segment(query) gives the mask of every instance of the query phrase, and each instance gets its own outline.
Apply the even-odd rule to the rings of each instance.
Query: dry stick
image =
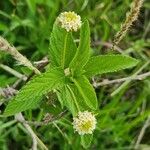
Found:
[[[117,33],[114,38],[113,44],[113,48],[114,50],[114,46],[119,44],[119,43],[124,37],[133,23],[133,22],[137,20],[138,17],[140,12],[140,7],[141,9],[144,0],[133,0],[133,4],[128,15],[127,16],[125,21],[122,25],[120,31],[118,32]]]
[[[38,144],[40,148],[44,150],[48,150],[48,149],[45,145],[38,137],[34,132],[30,126],[31,125],[27,124],[25,119],[23,115],[21,114],[23,113],[20,113],[15,115],[16,120],[17,120],[22,123],[23,123],[24,127],[27,129],[30,134],[32,138],[33,143],[32,148],[32,150],[37,150],[37,144]]]
[[[37,150],[37,144],[39,144],[40,148],[43,150],[48,150],[48,149],[43,143],[37,136],[32,129],[26,122],[22,114],[20,113],[15,115],[15,119],[20,122],[23,123],[24,127],[27,129],[31,136],[33,141],[32,150]]]
[[[145,122],[145,123],[141,130],[135,145],[134,148],[137,149],[138,149],[141,141],[144,135],[146,130],[148,127],[149,125],[150,127],[150,115]]]
[[[22,123],[24,123],[36,126],[39,126],[48,125],[57,120],[63,117],[67,112],[67,110],[64,110],[64,111],[60,113],[56,116],[55,116],[43,121],[44,122],[34,121],[30,121],[22,120],[18,120]]]
[[[10,73],[18,78],[23,80],[24,81],[28,80],[26,79],[28,78],[24,75],[23,75],[15,70],[11,68],[8,66],[1,64],[0,63],[0,68],[1,68]]]
[[[44,57],[42,60],[34,62],[34,64],[38,67],[36,68],[40,68],[43,67],[49,63],[49,61],[47,57]]]
[[[10,98],[15,95],[16,95],[18,91],[11,87],[7,86],[6,88],[1,88],[0,86],[0,96],[4,97],[5,98]]]
[[[11,87],[9,86],[5,87],[7,88],[1,88],[0,86],[0,96],[7,98],[7,99],[12,97],[13,96],[17,94],[18,90],[15,89],[21,81],[25,81],[29,78],[28,77],[20,73],[13,69],[8,66],[1,64],[0,63],[0,67],[11,74],[19,78]],[[2,102],[8,101],[9,100],[6,100]],[[2,104],[1,102],[0,105]]]
[[[17,94],[17,92],[19,91],[15,90],[15,88],[19,81],[19,84],[22,80],[25,81],[27,80],[27,76],[24,75],[11,68],[8,66],[1,64],[0,63],[0,68],[1,68],[13,75],[17,77],[18,78],[20,79],[16,81],[18,82],[16,83],[11,87],[8,86],[7,88],[0,88],[0,96],[2,96],[6,98],[9,98],[16,94]],[[6,100],[2,102],[0,104],[1,106],[3,103],[4,102],[8,100]]]
[[[114,47],[118,52],[123,53],[123,50],[119,47],[115,45],[112,44],[114,43],[100,41],[94,41],[93,43],[92,41],[92,46],[96,46],[101,45],[111,49],[113,47],[114,45]],[[80,41],[81,40],[77,39],[73,41],[76,43],[79,43]]]
[[[32,63],[24,56],[18,52],[16,48],[10,45],[7,40],[6,40],[2,37],[0,35],[0,49],[5,52],[9,53],[11,55],[18,61],[23,65],[27,66],[29,68],[35,72],[36,74],[40,74],[40,71],[32,65]]]
[[[115,96],[117,94],[128,84],[135,78],[136,78],[136,77],[143,69],[149,65],[150,61],[147,62],[138,69],[134,74],[129,77],[131,78],[127,80],[120,86],[112,93],[111,92],[111,96]]]
[[[17,93],[17,89],[16,91],[14,88],[7,86],[7,88],[0,88],[0,97],[5,97],[2,99],[0,98],[0,106],[7,101],[8,101],[9,97],[10,98]],[[1,109],[0,112],[1,114]]]
[[[145,78],[150,76],[150,71],[136,76],[135,77],[134,79],[132,76],[131,76],[123,78],[111,80],[105,79],[101,82],[97,83],[95,82],[94,81],[93,86],[97,88],[97,87],[111,84],[115,83],[119,83],[124,81],[131,80],[131,79],[134,80],[141,80],[145,79]]]
[[[114,49],[118,51],[119,53],[123,53],[123,50],[119,47],[115,45],[115,47],[112,43],[108,42],[96,41],[91,44],[94,46],[101,45],[106,47],[110,49],[114,46]]]
[[[33,131],[29,125],[25,123],[23,123],[23,124],[30,134],[32,138],[33,143],[32,147],[32,150],[37,150],[37,141],[35,133]],[[19,113],[15,115],[15,119],[18,121],[25,121],[25,120],[22,114],[20,113]]]

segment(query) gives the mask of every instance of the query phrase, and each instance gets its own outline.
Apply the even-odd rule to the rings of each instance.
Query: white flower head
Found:
[[[96,124],[97,122],[95,117],[91,112],[85,111],[83,112],[79,112],[77,117],[74,117],[73,120],[73,127],[75,130],[76,131],[81,135],[88,134],[92,134],[95,128],[96,128]]]
[[[59,15],[57,19],[58,23],[60,23],[61,27],[67,30],[67,32],[72,31],[77,31],[81,26],[81,17],[74,12],[68,11],[70,12],[64,12]]]

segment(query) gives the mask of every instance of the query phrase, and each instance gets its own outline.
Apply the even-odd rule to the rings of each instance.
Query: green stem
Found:
[[[62,54],[62,60],[61,65],[62,63],[62,68],[66,67],[65,66],[65,62],[66,50],[67,44],[68,32],[65,37],[64,46]]]
[[[84,99],[88,99],[87,98],[82,90],[82,89],[78,83],[75,79],[71,78],[71,79],[75,84],[81,94]]]
[[[69,90],[73,98],[75,104],[79,113],[80,109],[75,96],[74,95],[74,94],[69,86],[67,84],[67,87]]]
[[[35,136],[39,146],[42,150],[48,150],[48,149],[43,142],[39,139],[37,135],[35,133]]]

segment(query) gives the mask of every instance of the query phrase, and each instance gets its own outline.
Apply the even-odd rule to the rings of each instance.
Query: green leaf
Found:
[[[62,110],[64,106],[64,102],[65,96],[64,92],[62,92],[64,88],[65,87],[61,87],[61,89],[60,87],[58,91],[56,91],[56,93],[57,97],[59,102],[60,102]]]
[[[72,80],[76,86],[83,99],[85,102],[91,109],[96,110],[98,105],[96,94],[93,87],[92,86],[88,80],[85,76],[81,76],[75,79],[72,78]]]
[[[100,56],[91,57],[84,68],[85,72],[85,74],[87,77],[91,77],[95,75],[100,74],[112,72],[114,72],[128,68],[132,67],[136,65],[137,65],[138,62],[139,61],[131,57],[123,55],[102,55]]]
[[[63,92],[66,97],[65,96],[64,102],[66,106],[71,112],[73,116],[76,116],[79,110],[78,111],[79,107],[78,109],[79,105],[77,99],[77,97],[76,97],[74,92],[72,88],[68,85],[67,85],[62,92]]]
[[[70,86],[69,85],[65,85],[67,86],[64,86],[58,89],[60,90],[58,91],[57,92],[58,99],[60,103],[62,108],[65,106],[68,108],[73,115],[77,114],[78,111],[76,105],[75,106],[76,97],[74,92]]]
[[[61,96],[58,98],[60,98],[59,102],[64,104],[62,105],[65,105],[72,114],[73,116],[77,116],[78,112],[81,111],[81,112],[87,110],[89,110],[89,106],[87,106],[87,105],[83,98],[82,99],[82,95],[79,92],[77,88],[74,84],[69,84],[61,88],[59,96]]]
[[[90,146],[93,138],[93,134],[88,134],[86,135],[82,135],[81,138],[81,142],[82,146],[86,149]]]
[[[70,66],[69,65],[75,54],[77,50],[76,44],[74,42],[72,36],[72,34],[68,32],[55,23],[53,27],[53,29],[50,39],[50,55],[51,65],[54,66],[58,66],[56,67],[62,66],[62,68],[66,68]]]
[[[75,55],[75,56],[70,64],[70,67],[73,71],[78,70],[80,69],[78,68],[82,69],[87,62],[90,56],[90,33],[89,24],[87,20],[83,23],[83,24],[81,28],[80,35],[80,41],[79,46]]]
[[[7,106],[5,110],[4,115],[7,116],[13,115],[22,111],[36,107],[38,103],[42,100],[43,95],[50,91],[64,85],[65,83],[65,78],[63,70],[59,68],[51,68],[51,69],[44,73],[34,78],[22,88],[15,98],[15,99],[10,102]]]

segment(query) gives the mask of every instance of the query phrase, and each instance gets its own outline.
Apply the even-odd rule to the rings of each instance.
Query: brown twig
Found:
[[[113,47],[113,44],[109,42],[96,41],[91,44],[94,46],[101,45],[106,47],[110,49]],[[123,53],[123,50],[119,47],[115,45],[114,48],[116,50],[120,53]]]
[[[123,81],[132,80],[130,79],[135,80],[141,80],[145,79],[145,78],[150,76],[150,71],[136,76],[134,78],[131,76],[123,78],[111,80],[105,79],[101,82],[98,83],[94,82],[93,81],[93,86],[97,88],[97,87],[111,84],[125,82]]]
[[[147,67],[150,63],[150,61],[145,62],[138,70],[137,70],[130,76],[131,78],[127,80],[112,92],[111,95],[112,97],[119,93],[122,89],[126,86],[133,80],[134,80],[135,77],[136,79],[136,75],[137,77],[139,73],[142,72],[143,69]]]
[[[1,64],[0,63],[0,68],[1,68],[10,73],[16,77],[25,81],[26,79],[27,81],[27,77],[24,75],[11,68],[8,66]]]
[[[36,137],[37,137],[35,133],[34,133],[32,129],[28,124],[24,122],[25,120],[22,114],[20,113],[18,114],[16,114],[15,117],[16,120],[23,123],[24,126],[30,134],[32,138],[33,143],[32,146],[32,150],[37,150],[37,141]]]
[[[7,40],[0,36],[0,50],[1,50],[8,53],[14,57],[18,62],[25,66],[26,66],[32,70],[37,74],[40,74],[40,71],[32,65],[32,64],[26,57],[19,53],[15,47],[11,46]]]
[[[18,120],[19,122],[28,124],[36,126],[41,126],[48,125],[57,120],[58,120],[64,116],[67,112],[67,110],[64,110],[64,111],[60,113],[56,116],[53,117],[51,114],[47,114],[46,118],[43,118],[45,119],[41,122],[37,121],[32,121]]]
[[[18,91],[13,88],[9,86],[5,87],[7,88],[0,88],[0,96],[1,96],[7,99],[12,97],[12,96],[16,95],[17,92]]]
[[[43,59],[37,62],[34,62],[35,65],[36,63],[36,68],[40,71],[41,71],[45,68],[44,67],[48,65],[49,61],[47,57],[44,57]],[[29,76],[26,81],[27,83],[33,76],[34,74],[35,76],[35,72],[32,72]]]
[[[142,128],[139,135],[135,145],[134,148],[137,149],[138,149],[141,141],[144,135],[146,130],[150,125],[150,115],[145,122],[145,123]]]

